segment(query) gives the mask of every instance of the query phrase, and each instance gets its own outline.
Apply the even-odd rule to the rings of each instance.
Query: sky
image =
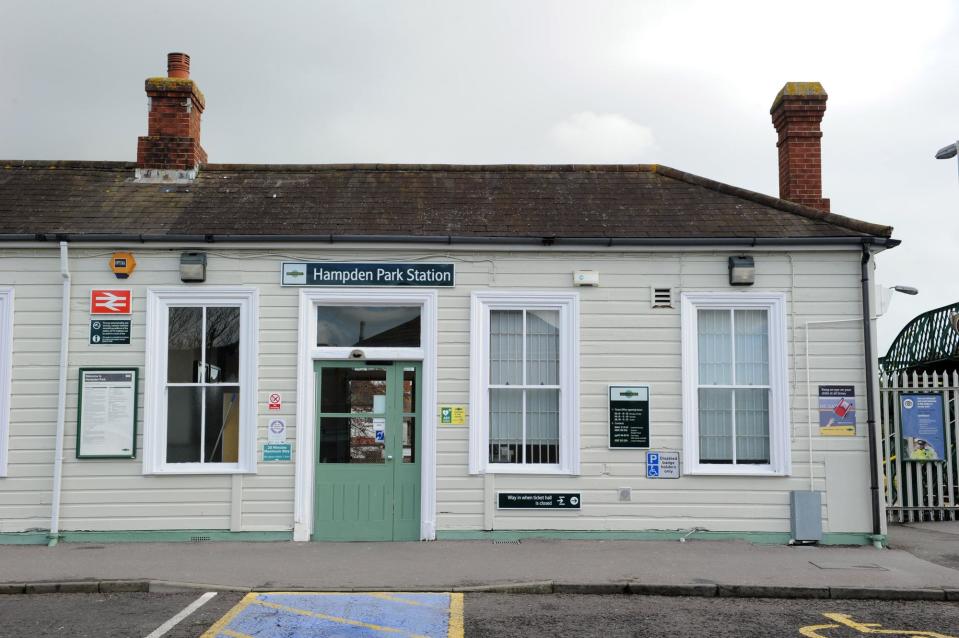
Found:
[[[739,0],[607,1],[273,1],[26,1],[0,0],[0,157],[10,159],[135,160],[136,137],[146,133],[145,77],[166,75],[166,52],[183,50],[192,56],[191,74],[207,98],[201,139],[212,163],[658,163],[759,192],[778,195],[776,136],[768,113],[773,98],[786,81],[820,81],[830,96],[823,126],[823,189],[835,212],[894,227],[902,246],[878,255],[878,283],[919,287],[919,296],[896,295],[878,327],[881,355],[908,320],[924,311],[959,301],[959,283],[949,274],[959,241],[957,161],[935,161],[935,151],[959,138],[959,5],[943,0],[917,2],[806,0],[802,3]]]

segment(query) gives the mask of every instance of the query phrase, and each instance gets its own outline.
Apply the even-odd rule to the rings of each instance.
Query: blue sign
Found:
[[[646,454],[646,477],[655,479],[662,478],[680,478],[679,453],[675,452],[648,451]]]
[[[455,271],[453,263],[377,263],[355,262],[283,262],[282,267],[281,284],[285,286],[357,286],[422,287],[453,287],[455,283]]]
[[[272,444],[268,443],[263,446],[263,462],[276,461],[290,461],[292,458],[292,443],[286,443]]]
[[[905,460],[916,461],[934,461],[943,460],[948,451],[945,447],[944,424],[944,403],[942,393],[924,393],[922,394],[904,394],[900,396],[902,454]]]

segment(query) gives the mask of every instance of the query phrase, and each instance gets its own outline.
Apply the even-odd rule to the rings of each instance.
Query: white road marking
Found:
[[[145,637],[146,638],[159,638],[167,633],[174,627],[206,603],[215,596],[218,592],[206,592],[196,600]]]

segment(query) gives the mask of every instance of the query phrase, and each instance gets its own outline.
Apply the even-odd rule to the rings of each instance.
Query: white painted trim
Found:
[[[751,292],[681,292],[682,358],[683,473],[701,475],[787,476],[791,473],[791,449],[788,375],[787,330],[785,313],[786,295],[780,292]],[[767,309],[769,322],[770,461],[768,465],[737,465],[703,464],[699,462],[698,409],[698,351],[697,310],[702,308],[729,309]]]
[[[231,474],[256,472],[258,404],[258,289],[245,287],[186,287],[152,288],[147,290],[146,327],[146,343],[144,381],[143,474]],[[240,410],[239,454],[237,463],[165,463],[166,435],[166,387],[168,315],[167,308],[172,305],[185,306],[234,306],[240,308],[240,358],[239,383],[241,389]]]
[[[316,348],[316,308],[318,304],[341,305],[404,305],[421,307],[421,348],[362,348],[366,359],[419,360],[423,362],[422,436],[421,495],[421,540],[435,540],[436,522],[436,442],[438,297],[435,289],[357,288],[314,289],[302,288],[299,295],[297,371],[295,492],[294,499],[294,541],[309,541],[313,532],[314,512],[315,408],[315,387],[313,365],[316,360],[349,360],[353,348]]]
[[[578,475],[580,471],[579,350],[580,340],[579,294],[575,292],[560,292],[509,290],[490,290],[471,293],[470,330],[470,390],[469,405],[470,423],[469,474],[497,473],[508,474],[555,474]],[[560,311],[560,462],[556,465],[529,466],[488,463],[488,438],[489,434],[487,381],[489,377],[489,315],[491,309],[523,309],[555,309]]]
[[[7,477],[8,465],[9,429],[9,419],[11,399],[13,331],[14,323],[14,287],[0,289],[0,477]]]

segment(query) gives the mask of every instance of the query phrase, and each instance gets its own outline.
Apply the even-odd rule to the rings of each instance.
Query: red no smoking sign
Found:
[[[268,403],[268,410],[280,410],[282,403],[282,398],[280,393],[273,392],[275,393],[270,393]]]

